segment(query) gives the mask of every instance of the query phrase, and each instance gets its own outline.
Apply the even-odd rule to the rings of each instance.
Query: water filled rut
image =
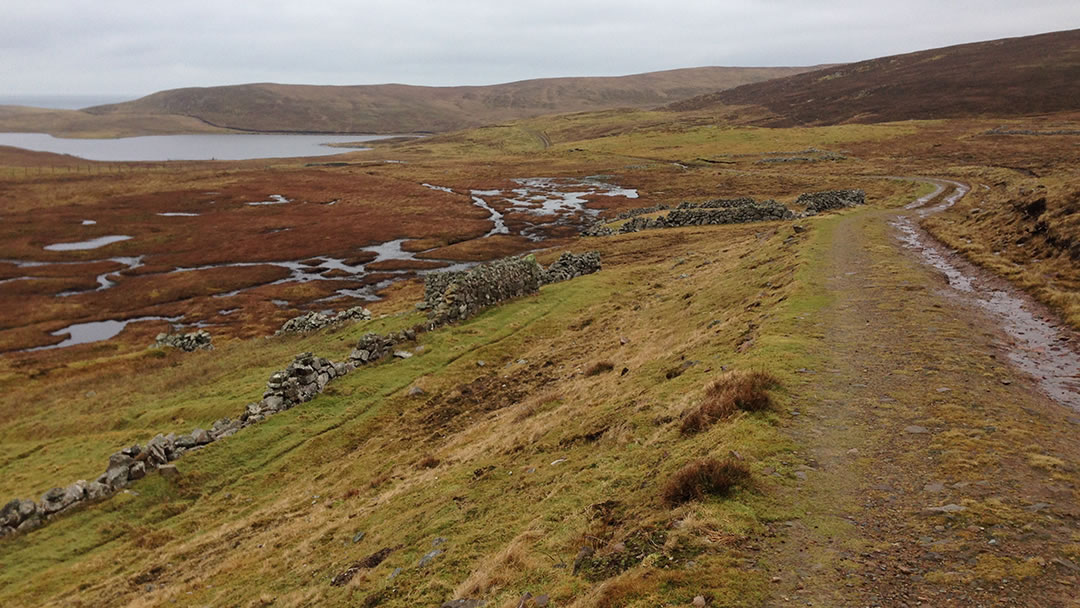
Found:
[[[1009,360],[1016,366],[1033,377],[1041,390],[1056,401],[1080,412],[1080,335],[1063,324],[1046,307],[1003,279],[975,266],[935,239],[918,225],[919,220],[949,208],[968,193],[969,186],[955,181],[935,179],[925,181],[935,185],[935,191],[909,204],[905,212],[890,223],[899,231],[900,243],[917,253],[923,262],[943,273],[949,286],[948,294],[984,311],[992,318],[1007,337],[1006,350]],[[926,205],[948,188],[952,191],[939,203],[930,207]]]

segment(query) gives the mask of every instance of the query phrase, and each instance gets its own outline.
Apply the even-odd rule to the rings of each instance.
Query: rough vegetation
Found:
[[[754,412],[767,409],[772,403],[767,390],[776,386],[777,379],[769,373],[760,371],[748,372],[731,371],[725,374],[709,386],[701,403],[684,416],[681,427],[682,432],[686,434],[701,432],[717,421],[728,417],[739,411]]]
[[[0,508],[0,524],[50,523],[0,539],[0,604],[338,606],[758,606],[799,602],[821,606],[1069,606],[1080,583],[1077,416],[1039,392],[1040,381],[1010,364],[1018,350],[980,308],[958,303],[948,282],[895,240],[893,222],[918,195],[944,205],[931,184],[880,176],[943,176],[972,186],[966,198],[924,222],[961,253],[1066,312],[1077,291],[1071,250],[1078,153],[1070,136],[986,133],[1076,131],[1076,111],[1028,117],[981,117],[770,130],[734,125],[727,109],[681,113],[620,111],[538,118],[349,153],[322,167],[296,161],[145,166],[103,165],[0,149],[5,220],[0,226],[0,259],[79,262],[39,267],[0,261],[0,336],[8,350],[58,343],[69,323],[183,314],[214,323],[214,351],[195,355],[147,347],[165,321],[135,322],[114,339],[75,347],[4,354],[0,361],[0,496],[36,496]],[[585,245],[600,251],[604,271],[544,285],[430,330],[419,274],[450,264],[517,256],[512,278],[593,267],[586,257],[558,258]],[[802,192],[865,191],[865,205],[783,221],[677,227],[577,241],[577,227],[599,216],[612,223],[670,212],[726,212],[748,199],[794,202]],[[509,231],[493,235],[491,213],[474,205],[468,192],[514,189],[520,176],[598,176],[635,191],[639,198],[596,195],[546,226],[541,243],[523,236],[542,216],[491,196]],[[312,256],[329,256],[334,267],[405,266],[410,274],[391,284],[375,275],[370,321],[263,338],[341,287],[362,289]],[[248,425],[221,442],[185,431],[183,456],[136,480],[168,429],[208,429],[209,435]],[[46,252],[42,246],[114,233],[134,235],[104,254]],[[124,445],[110,470],[127,485],[96,503],[101,467]],[[844,157],[830,162],[762,163],[814,147]],[[282,261],[290,267],[211,267],[228,261]],[[287,281],[296,267],[320,268],[318,280]],[[117,289],[56,298],[64,291],[97,289],[104,274]],[[156,214],[177,210],[207,213],[164,223]],[[295,203],[250,208],[278,192]],[[1072,339],[1045,345],[1047,353],[1072,349]],[[923,74],[952,63],[925,57]],[[111,260],[143,255],[141,268]],[[476,295],[504,290],[469,282]]]
[[[758,124],[783,127],[854,122],[869,123],[915,119],[1029,115],[1076,110],[1075,101],[1080,95],[1080,30],[1074,30],[960,45],[862,61],[744,86],[671,104],[671,109],[700,111],[725,106],[752,106],[742,111],[746,119]],[[951,94],[942,94],[942,88],[948,88]]]
[[[716,459],[706,459],[689,463],[678,470],[665,482],[661,494],[664,501],[670,506],[676,506],[692,500],[700,500],[709,496],[725,496],[750,478],[749,468],[745,464],[731,460],[720,461]]]

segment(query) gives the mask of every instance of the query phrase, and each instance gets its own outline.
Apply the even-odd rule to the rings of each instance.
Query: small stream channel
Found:
[[[919,220],[949,208],[969,193],[969,187],[959,182],[939,179],[918,179],[936,185],[935,191],[914,201],[906,207],[907,213],[900,215],[890,222],[899,232],[899,239],[903,246],[917,253],[923,262],[945,274],[949,287],[948,294],[985,311],[1008,337],[1007,356],[1014,365],[1034,378],[1040,389],[1057,402],[1080,412],[1080,335],[1059,321],[1049,309],[1003,279],[966,261],[961,255],[945,246],[919,226]],[[948,187],[953,191],[940,203],[931,207],[925,206]]]

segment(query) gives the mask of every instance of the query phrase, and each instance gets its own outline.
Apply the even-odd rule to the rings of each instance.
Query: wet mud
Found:
[[[1005,280],[967,261],[959,254],[938,241],[918,225],[921,219],[949,208],[968,193],[970,187],[959,182],[935,179],[927,181],[936,185],[935,191],[909,204],[903,213],[890,222],[897,230],[901,244],[917,254],[921,261],[942,273],[947,283],[946,294],[983,311],[994,321],[1005,337],[1002,346],[1010,362],[1033,378],[1039,389],[1055,401],[1080,412],[1080,336],[1058,319],[1048,308]],[[939,203],[927,206],[946,190],[950,191]]]

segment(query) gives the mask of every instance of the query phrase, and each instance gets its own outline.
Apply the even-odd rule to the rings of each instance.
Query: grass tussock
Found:
[[[430,454],[426,454],[418,461],[416,465],[418,469],[429,469],[437,467],[441,462],[438,458]]]
[[[599,361],[590,366],[584,374],[589,377],[595,376],[612,371],[614,368],[614,364],[610,361]]]
[[[729,417],[739,411],[755,412],[767,409],[771,406],[771,400],[767,390],[779,384],[776,378],[768,372],[760,371],[730,371],[723,375],[707,388],[703,401],[683,418],[681,429],[683,434],[693,434],[704,430],[716,422]]]
[[[664,485],[661,494],[666,505],[673,507],[694,500],[699,500],[707,496],[723,496],[728,494],[736,487],[751,478],[749,468],[743,463],[733,460],[720,461],[715,459],[704,459],[689,463],[677,471]]]

